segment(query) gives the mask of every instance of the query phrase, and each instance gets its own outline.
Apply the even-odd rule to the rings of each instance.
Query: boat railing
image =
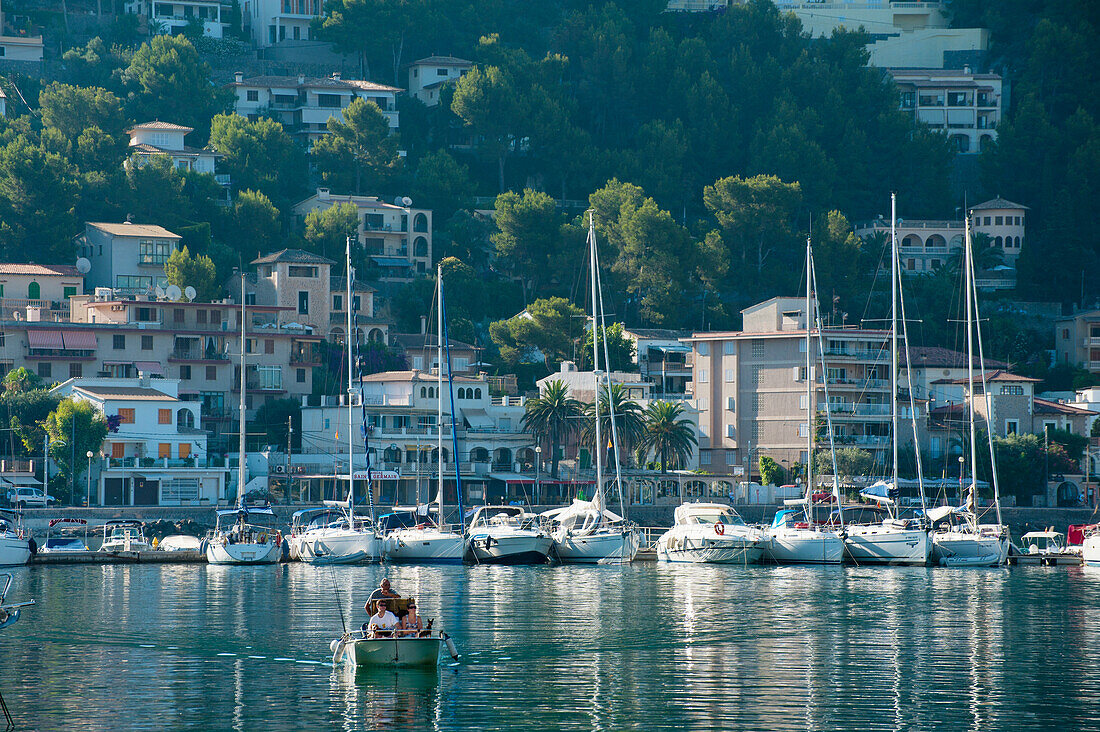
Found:
[[[657,541],[661,535],[668,531],[668,527],[658,527],[636,526],[636,529],[640,536],[639,546],[641,550],[655,550]]]

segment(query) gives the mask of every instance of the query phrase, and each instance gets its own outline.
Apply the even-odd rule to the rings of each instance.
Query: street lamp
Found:
[[[536,478],[535,499],[537,503],[541,496],[541,481],[540,477],[541,463],[541,454],[542,450],[541,445],[536,445],[534,449],[536,456]]]
[[[90,504],[91,476],[91,462],[93,457],[93,453],[90,449],[86,454],[88,460],[87,479],[87,494],[84,505],[87,506]]]
[[[959,466],[959,488],[958,505],[961,506],[963,499],[963,474],[965,459],[961,454],[958,458]]]

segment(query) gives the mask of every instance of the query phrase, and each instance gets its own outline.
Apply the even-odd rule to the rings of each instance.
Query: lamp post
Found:
[[[961,506],[963,499],[963,474],[965,459],[961,454],[958,458],[959,466],[959,488],[958,505]]]
[[[536,478],[535,499],[537,503],[541,496],[541,477],[540,473],[541,467],[541,452],[542,450],[541,445],[536,445],[534,449],[536,456],[535,466],[536,470]]]
[[[87,494],[84,505],[86,506],[90,505],[91,477],[91,462],[93,457],[93,453],[90,449],[86,454],[88,460],[87,477]]]

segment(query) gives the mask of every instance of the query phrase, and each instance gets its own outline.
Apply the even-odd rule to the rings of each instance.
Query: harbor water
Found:
[[[1088,567],[987,569],[717,566],[640,563],[622,567],[316,567],[305,565],[230,567],[199,565],[82,565],[18,568],[8,601],[37,600],[15,625],[0,631],[0,688],[20,730],[564,729],[569,730],[668,729],[929,730],[1100,729],[1100,622],[1100,571]],[[454,635],[463,658],[456,664],[446,659],[437,671],[349,671],[332,668],[328,642],[341,634],[341,611],[349,628],[364,623],[363,601],[385,574],[399,593],[418,597],[421,614]]]

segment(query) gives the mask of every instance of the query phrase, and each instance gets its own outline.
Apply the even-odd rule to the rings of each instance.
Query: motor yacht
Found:
[[[85,519],[73,518],[56,518],[49,521],[47,535],[38,549],[40,553],[46,554],[90,551],[87,543],[88,523]]]
[[[152,546],[146,539],[144,533],[144,524],[140,521],[128,519],[113,519],[105,522],[102,528],[103,532],[103,542],[99,548],[100,552],[133,552],[152,551]]]
[[[761,529],[748,526],[731,506],[715,503],[686,503],[676,508],[674,515],[674,525],[656,541],[657,561],[670,562],[748,564],[761,562],[768,544],[768,539]]]
[[[467,559],[478,564],[537,564],[546,562],[554,540],[538,526],[538,517],[525,511],[521,506],[496,506],[483,506],[476,509],[471,519],[467,547]]]

